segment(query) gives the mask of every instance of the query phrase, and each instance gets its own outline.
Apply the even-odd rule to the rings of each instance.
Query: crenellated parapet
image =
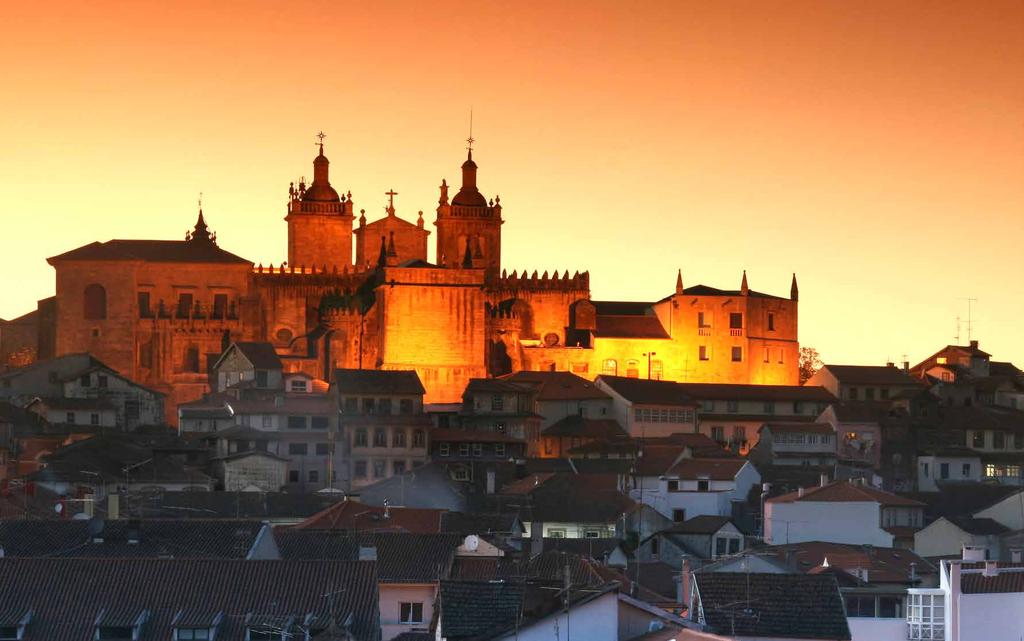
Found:
[[[501,294],[522,291],[554,291],[583,293],[589,295],[589,271],[575,272],[571,277],[567,270],[560,276],[556,270],[550,274],[546,271],[539,275],[535,269],[531,274],[524,270],[521,274],[515,270],[509,275],[504,269],[501,275],[493,284],[494,292]]]
[[[272,264],[265,267],[261,264],[253,268],[254,283],[257,288],[268,289],[285,289],[297,295],[322,295],[333,291],[356,290],[369,278],[373,270],[361,269],[346,265],[336,265],[304,266],[282,265],[276,267]]]

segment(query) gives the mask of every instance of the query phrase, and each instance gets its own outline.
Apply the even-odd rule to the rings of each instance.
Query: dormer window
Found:
[[[173,641],[214,641],[223,618],[223,612],[212,613],[208,611],[186,610],[181,610],[175,616],[172,622],[173,628]]]
[[[150,616],[148,610],[125,616],[125,612],[102,610],[95,622],[95,641],[139,641],[143,626]]]
[[[300,392],[304,393],[308,391],[308,385],[306,380],[302,379],[293,379],[290,383],[290,391],[295,392]]]
[[[0,619],[0,641],[21,641],[24,639],[27,627],[32,617],[32,610],[24,610],[19,614],[15,611],[9,612],[15,616],[9,617],[5,616]]]
[[[245,626],[246,632],[245,641],[291,641],[308,638],[306,631],[310,630],[315,618],[311,613],[303,616],[261,615],[250,613],[245,616]]]

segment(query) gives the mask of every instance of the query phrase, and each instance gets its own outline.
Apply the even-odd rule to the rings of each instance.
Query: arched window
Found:
[[[617,361],[614,359],[607,359],[603,361],[602,370],[602,375],[608,375],[613,376],[617,375]]]
[[[663,362],[660,360],[653,360],[651,363],[651,374],[650,378],[654,380],[662,380],[663,376]]]
[[[101,320],[106,319],[106,293],[104,287],[98,284],[89,284],[84,291],[84,318],[91,320]]]

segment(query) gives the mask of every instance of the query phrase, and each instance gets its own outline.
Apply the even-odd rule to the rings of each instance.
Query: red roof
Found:
[[[746,462],[744,459],[701,459],[687,458],[681,460],[665,473],[666,475],[677,476],[686,479],[733,480],[737,474]]]
[[[876,502],[887,506],[924,507],[924,503],[907,498],[868,486],[858,484],[843,480],[833,482],[823,486],[804,489],[802,497],[799,492],[795,492],[768,499],[769,503],[785,503],[798,501],[819,502]]]
[[[537,401],[542,401],[605,399],[610,398],[608,394],[596,387],[593,382],[569,372],[563,371],[527,371],[523,370],[501,378],[517,383],[537,385],[538,391]]]
[[[501,488],[501,494],[520,495],[525,495],[530,493],[537,487],[554,477],[555,473],[539,473],[530,475],[516,481],[507,484]]]
[[[311,516],[293,527],[298,529],[321,530],[395,530],[422,534],[441,533],[441,516],[446,510],[434,509],[395,507],[387,508],[367,505],[356,500],[348,499],[339,502]]]

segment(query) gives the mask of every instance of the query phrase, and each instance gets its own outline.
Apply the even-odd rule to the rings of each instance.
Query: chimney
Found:
[[[910,364],[909,361],[903,361],[902,364],[903,369],[904,373],[909,373],[910,368]]]
[[[799,487],[797,492],[798,496],[798,498],[800,498],[804,497],[805,491],[804,487]]]
[[[108,494],[107,519],[120,519],[119,510],[119,494],[115,493]]]
[[[994,577],[998,576],[999,570],[997,561],[985,561],[983,576],[988,577]]]
[[[820,475],[819,486],[822,487],[826,486],[829,482],[829,476],[827,472],[822,472]]]
[[[910,569],[909,577],[911,584],[917,584],[916,562],[911,562],[909,567]]]
[[[969,343],[970,348],[975,349],[975,350],[979,348],[979,341],[977,340],[971,340]]]
[[[1020,563],[1024,562],[1024,555],[1021,548],[1011,548],[1010,553],[1012,563]]]
[[[891,361],[886,362],[886,366],[891,368],[894,367],[895,367],[895,363]]]
[[[985,560],[984,548],[979,546],[963,545],[962,550],[962,560],[966,562],[980,562]]]

